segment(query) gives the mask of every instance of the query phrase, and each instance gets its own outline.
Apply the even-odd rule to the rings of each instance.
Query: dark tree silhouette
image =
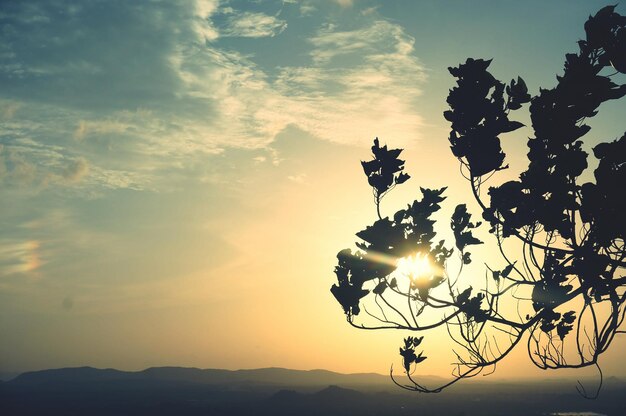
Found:
[[[616,14],[614,5],[603,8],[585,23],[586,40],[578,41],[579,52],[566,55],[564,71],[556,86],[531,97],[521,77],[505,85],[488,72],[490,60],[470,59],[449,71],[457,80],[447,99],[450,109],[443,114],[451,124],[450,142],[452,153],[458,159],[495,244],[503,258],[500,268],[486,266],[484,279],[471,276],[471,287],[462,268],[472,262],[469,247],[483,243],[473,234],[481,222],[474,222],[465,204],[457,205],[450,222],[455,248],[436,238],[434,214],[441,209],[445,189],[421,189],[422,197],[389,217],[381,215],[380,201],[394,187],[408,180],[400,149],[389,149],[376,139],[372,148],[373,160],[361,163],[373,191],[378,219],[358,234],[357,250],[341,250],[335,270],[337,282],[330,290],[343,308],[349,324],[360,329],[397,329],[418,332],[444,326],[458,348],[450,382],[429,389],[414,378],[415,366],[427,358],[417,351],[424,337],[407,336],[400,350],[406,382],[390,376],[399,387],[420,392],[437,392],[463,379],[495,370],[496,364],[520,344],[525,345],[531,362],[542,370],[596,366],[603,381],[598,359],[620,331],[626,311],[625,241],[626,237],[626,134],[617,140],[592,147],[597,166],[591,175],[583,138],[591,130],[584,120],[597,114],[600,103],[626,96],[626,85],[617,85],[614,79],[626,73],[626,17]],[[484,189],[488,179],[507,167],[499,136],[524,126],[509,117],[528,103],[534,136],[528,140],[528,167],[517,179]],[[450,273],[452,254],[458,255],[458,271]],[[580,383],[579,392],[589,398],[598,393],[587,393]]]

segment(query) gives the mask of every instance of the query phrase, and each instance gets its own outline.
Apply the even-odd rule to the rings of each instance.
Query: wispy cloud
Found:
[[[88,173],[89,169],[87,161],[83,157],[71,158],[67,157],[53,147],[45,146],[29,140],[25,139],[8,145],[0,145],[0,185],[15,187],[44,188],[52,184],[61,185],[72,185],[81,181]]]
[[[197,0],[191,9],[178,3],[152,4],[119,3],[99,12],[91,4],[37,3],[13,6],[7,14],[10,28],[4,45],[5,67],[0,68],[0,83],[4,86],[1,113],[7,122],[0,131],[0,143],[4,145],[3,181],[33,185],[64,184],[108,188],[159,189],[159,173],[184,168],[200,155],[215,155],[227,148],[268,148],[278,134],[291,125],[329,142],[367,144],[375,134],[392,138],[401,146],[419,138],[421,122],[414,105],[420,94],[420,80],[425,80],[425,70],[415,56],[412,39],[399,24],[376,18],[375,11],[369,11],[357,29],[343,30],[341,24],[323,24],[313,33],[298,32],[306,49],[290,52],[310,58],[297,64],[278,61],[271,67],[259,64],[255,55],[224,46],[223,41],[231,37],[278,39],[289,23],[274,11],[244,10],[221,6],[217,0]],[[61,9],[69,18],[60,21]],[[112,32],[103,43],[103,33]],[[221,16],[220,24],[215,23],[216,16]]]
[[[70,183],[74,183],[79,182],[82,178],[86,176],[89,170],[89,166],[87,162],[84,158],[78,158],[69,162],[63,170],[61,175],[66,181]]]
[[[219,36],[210,19],[212,14],[216,11],[219,5],[219,0],[195,0],[194,9],[195,13],[192,19],[192,27],[197,36],[197,40],[201,42],[214,40]]]
[[[189,94],[199,97],[215,99],[219,104],[213,108],[216,115],[207,131],[213,132],[213,141],[218,137],[227,138],[230,145],[252,148],[269,144],[277,134],[289,125],[294,125],[322,139],[342,143],[369,143],[373,134],[386,135],[405,146],[420,137],[421,117],[415,112],[414,105],[421,93],[420,82],[426,79],[426,71],[414,55],[413,40],[397,25],[379,19],[361,30],[343,31],[332,25],[325,26],[310,39],[312,66],[287,66],[280,68],[272,79],[249,58],[234,52],[225,52],[218,49],[181,49],[171,60],[175,65],[180,78],[185,81]],[[335,62],[339,57],[348,59],[342,63]],[[210,84],[206,80],[220,80]]]
[[[120,133],[125,132],[130,126],[114,120],[99,120],[95,121],[85,120],[80,120],[73,134],[74,139],[79,140],[83,140],[87,136],[91,134]]]
[[[42,266],[42,260],[40,254],[40,242],[36,240],[15,241],[5,240],[0,242],[0,277],[16,274],[24,274],[34,272]]]
[[[405,58],[409,57],[413,51],[414,39],[407,35],[401,26],[382,20],[377,20],[360,29],[345,31],[341,31],[335,24],[328,24],[309,40],[316,48],[310,53],[317,64],[324,64],[339,56],[355,54],[366,57],[378,57]]]
[[[344,143],[368,143],[373,135],[382,135],[393,138],[395,142],[406,145],[420,137],[421,118],[414,110],[414,102],[421,94],[419,81],[426,79],[425,70],[413,53],[414,40],[403,31],[401,27],[385,21],[377,21],[366,28],[350,31],[342,31],[330,24],[318,32],[310,41],[314,46],[310,54],[316,66],[282,68],[275,85],[283,98],[280,114],[291,116],[290,122],[321,138]],[[337,57],[350,58],[347,65],[334,63]]]
[[[305,183],[307,176],[306,174],[302,173],[300,174],[294,175],[290,175],[286,178],[291,181],[298,184],[302,184]]]
[[[229,16],[227,25],[220,33],[221,36],[258,38],[259,37],[273,37],[283,32],[287,27],[287,22],[276,17],[262,13],[248,12],[234,12]]]
[[[12,101],[4,100],[0,100],[0,117],[5,120],[9,120],[13,118],[18,110],[21,106],[21,103]]]
[[[74,120],[73,112],[58,114],[58,109],[46,110],[47,105],[27,104],[24,108],[38,115],[49,117],[35,121],[29,119],[29,115],[16,117],[9,122],[5,122],[0,129],[0,186],[6,188],[21,189],[29,193],[38,192],[54,186],[82,188],[84,196],[92,196],[101,189],[124,187],[139,189],[143,188],[147,182],[145,173],[132,171],[114,163],[109,163],[104,155],[99,149],[102,145],[107,146],[100,135],[93,144],[89,141],[92,135],[109,133],[118,135],[121,131],[116,123],[99,123]],[[73,132],[71,123],[77,121],[78,126]]]
[[[350,7],[354,4],[354,0],[334,0],[336,3],[343,7]]]

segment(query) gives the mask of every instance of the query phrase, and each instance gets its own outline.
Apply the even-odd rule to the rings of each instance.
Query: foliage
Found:
[[[373,159],[361,164],[374,193],[378,219],[358,234],[357,251],[343,250],[338,254],[337,283],[331,289],[351,325],[363,329],[399,329],[417,332],[445,326],[452,338],[463,350],[457,354],[452,380],[437,388],[426,388],[412,378],[415,367],[427,358],[415,351],[424,338],[408,336],[399,351],[409,384],[392,379],[401,387],[420,392],[437,392],[458,381],[492,369],[525,338],[531,363],[543,369],[576,368],[594,365],[620,331],[626,312],[626,259],[626,200],[623,189],[626,179],[626,132],[620,139],[594,146],[593,178],[587,173],[590,163],[583,138],[592,130],[585,120],[596,115],[601,103],[626,96],[626,86],[615,83],[615,77],[626,73],[626,18],[615,12],[615,6],[606,6],[585,23],[586,40],[578,41],[579,52],[566,55],[563,75],[557,77],[557,85],[531,96],[525,82],[519,76],[506,85],[488,72],[491,60],[471,59],[448,71],[457,80],[447,99],[450,109],[443,114],[452,127],[449,138],[452,153],[459,161],[505,265],[500,269],[487,268],[485,281],[477,290],[462,280],[464,267],[472,262],[470,247],[484,243],[474,234],[482,222],[473,222],[465,204],[457,205],[449,222],[456,247],[449,247],[444,240],[437,239],[436,220],[446,189],[421,189],[422,197],[388,217],[380,215],[380,201],[392,188],[407,181],[401,149],[381,148],[377,137],[372,148]],[[533,133],[528,142],[528,166],[517,179],[488,187],[485,197],[485,181],[507,167],[500,137],[525,126],[510,117],[528,104]],[[401,260],[413,256],[425,258],[432,267],[415,273],[397,270]],[[459,272],[451,277],[449,261],[456,250]],[[506,241],[517,241],[514,261]],[[504,307],[505,299],[519,303],[512,311]],[[472,277],[473,286],[481,283]],[[523,318],[520,309],[529,312]]]

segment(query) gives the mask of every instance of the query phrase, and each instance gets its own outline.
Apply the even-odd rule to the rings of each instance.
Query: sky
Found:
[[[398,363],[397,348],[404,333],[361,332],[349,326],[330,291],[337,251],[354,245],[355,233],[375,220],[375,207],[359,162],[369,158],[369,147],[376,136],[392,147],[405,147],[406,169],[413,177],[382,206],[389,213],[415,198],[420,187],[448,187],[449,205],[470,200],[468,189],[449,150],[445,99],[454,82],[447,70],[469,57],[494,59],[490,70],[503,81],[522,75],[532,93],[553,86],[567,52],[575,51],[586,18],[606,4],[599,1],[399,1],[341,0],[225,1],[92,1],[32,0],[0,4],[0,372],[10,372],[83,365],[133,370],[166,365],[237,369],[275,366],[300,369],[324,368],[344,372],[387,372],[391,362]],[[609,103],[591,124],[597,141],[613,140],[623,134],[624,103]],[[433,334],[426,348],[428,374],[448,375],[450,358],[436,353],[449,344],[445,334]],[[526,138],[531,133],[525,129],[504,143],[513,177],[524,167]],[[509,357],[498,374],[505,377],[542,375],[522,353]],[[603,361],[608,375],[626,375],[619,352],[626,344],[617,339]]]

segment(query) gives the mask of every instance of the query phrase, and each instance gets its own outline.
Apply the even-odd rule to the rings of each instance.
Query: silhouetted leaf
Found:
[[[503,127],[502,132],[510,132],[518,129],[525,126],[524,125],[524,124],[520,122],[514,121],[508,121]]]
[[[396,178],[395,180],[396,184],[401,184],[407,181],[410,177],[411,176],[403,172],[401,172]]]
[[[357,287],[350,284],[344,284],[342,285],[333,285],[331,288],[331,292],[343,308],[345,313],[349,315],[358,315],[360,311],[359,303],[360,299],[367,295],[369,291]]]
[[[395,277],[389,282],[389,287],[393,288],[397,288],[397,281]]]
[[[484,322],[487,317],[487,313],[481,309],[481,305],[484,298],[484,293],[479,293],[461,304],[460,308],[468,317],[473,319],[477,322]]]
[[[543,332],[548,333],[552,331],[556,326],[555,322],[559,319],[561,315],[553,310],[552,308],[548,308],[543,311],[541,315],[542,316],[540,328]]]
[[[472,287],[469,287],[459,294],[456,299],[456,303],[460,305],[464,304],[468,301],[472,291]]]
[[[471,216],[467,211],[467,208],[465,204],[458,204],[456,207],[451,219],[451,227],[455,236],[456,246],[459,250],[463,251],[467,246],[472,245],[482,244],[483,242],[473,236],[471,229],[476,228],[477,225],[470,222]]]
[[[363,170],[368,179],[368,183],[374,188],[377,203],[382,196],[391,189],[392,186],[406,182],[411,177],[403,171],[405,161],[398,158],[403,149],[388,149],[386,145],[381,147],[378,138],[375,138],[372,148],[374,159],[369,161],[361,161]]]
[[[422,342],[424,337],[423,336],[421,337],[414,337],[412,342],[413,346],[414,347],[418,347],[421,343]]]
[[[412,283],[412,287],[418,290],[418,296],[422,301],[426,301],[429,295],[429,291],[433,289],[438,286],[445,280],[443,276],[436,275],[429,277],[423,277],[416,280]]]
[[[541,272],[541,280],[535,283],[532,293],[533,306],[536,311],[541,311],[547,309],[551,309],[563,303],[572,288],[567,282],[566,270],[557,257],[552,253],[548,252],[545,257],[543,266]]]
[[[506,87],[506,92],[509,97],[508,109],[512,110],[516,110],[522,107],[522,104],[529,103],[532,97],[528,94],[528,90],[526,84],[522,78],[518,76],[517,81],[515,79],[511,80],[510,85]]]
[[[420,353],[415,359],[414,362],[417,364],[422,362],[428,357],[421,355],[424,353]]]
[[[522,124],[508,119],[507,108],[504,98],[505,85],[493,77],[487,70],[491,61],[469,59],[464,63],[455,68],[449,68],[450,73],[457,78],[457,86],[450,91],[447,101],[450,106],[451,110],[444,112],[444,117],[451,122],[452,130],[449,137],[453,154],[457,157],[465,160],[473,177],[478,177],[507,167],[503,164],[505,155],[501,148],[498,135],[518,129]],[[517,83],[513,82],[507,89],[509,109],[519,108],[520,104],[529,100],[525,83],[520,78]]]
[[[386,281],[382,280],[382,281],[378,283],[374,289],[372,291],[373,293],[378,295],[383,294],[387,287],[387,285]]]
[[[418,364],[424,361],[427,357],[423,356],[423,352],[420,352],[418,356],[415,353],[415,348],[421,344],[423,337],[408,337],[404,339],[404,348],[401,347],[399,350],[400,354],[403,358],[403,365],[405,372],[409,373],[412,364]]]
[[[592,150],[597,161],[588,162],[588,144],[583,141],[592,128],[585,120],[596,115],[602,102],[626,97],[623,77],[608,74],[617,71],[626,74],[626,17],[617,14],[614,6],[606,6],[585,23],[586,39],[578,42],[578,52],[566,54],[563,69],[554,88],[540,88],[538,94],[532,97],[524,80],[518,77],[505,85],[488,72],[491,60],[471,59],[449,70],[456,81],[447,98],[449,108],[443,115],[451,124],[449,140],[453,155],[461,160],[463,173],[468,175],[484,219],[489,222],[499,248],[508,260],[502,239],[514,236],[522,241],[523,274],[519,281],[510,277],[517,263],[508,261],[502,270],[487,269],[496,283],[496,292],[484,286],[472,297],[472,286],[460,292],[453,281],[449,290],[453,305],[461,314],[457,323],[462,327],[462,339],[470,343],[491,325],[521,329],[520,335],[537,341],[534,362],[542,367],[559,368],[565,362],[554,335],[563,341],[577,324],[582,325],[577,341],[586,329],[574,310],[561,314],[568,304],[582,298],[586,305],[599,303],[597,319],[607,311],[608,320],[601,323],[602,335],[597,339],[590,335],[591,348],[600,353],[606,349],[621,322],[626,232],[626,201],[623,190],[626,179],[626,134],[613,142],[597,144]],[[389,217],[380,219],[357,234],[359,251],[344,250],[338,254],[337,283],[331,289],[350,320],[360,311],[359,301],[369,293],[363,286],[367,281],[375,280],[374,295],[382,294],[388,286],[399,292],[396,279],[389,279],[397,259],[412,256],[425,256],[433,267],[432,271],[411,276],[409,293],[404,297],[392,295],[401,302],[400,309],[388,303],[393,315],[407,309],[406,300],[416,307],[406,322],[418,317],[428,308],[440,307],[430,292],[445,281],[447,260],[453,252],[437,237],[435,212],[440,211],[444,189],[421,188],[422,197]],[[520,129],[524,124],[508,118],[529,101],[532,132],[527,141],[528,167],[516,179],[489,187],[487,204],[484,185],[494,172],[507,168],[501,144],[501,135]],[[372,147],[373,159],[361,164],[374,193],[378,210],[382,197],[395,186],[409,179],[400,156],[402,149],[389,149],[376,138]],[[483,243],[472,234],[481,222],[473,223],[464,203],[456,207],[450,222],[462,263],[472,263],[467,247]],[[530,298],[535,314],[509,321],[499,303],[505,293],[515,298],[517,285],[530,286]],[[423,338],[407,337],[400,351],[406,372],[426,358],[415,350]],[[598,355],[587,354],[583,345],[582,366],[594,363]],[[476,351],[467,366],[483,363],[482,352]],[[480,349],[497,357],[496,348],[481,341]],[[597,167],[592,178],[585,173],[589,165]],[[536,330],[548,333],[548,337],[535,334]],[[510,279],[505,286],[500,279]],[[582,176],[589,182],[580,184]],[[417,392],[424,389],[416,383]],[[490,320],[490,325],[479,325]]]
[[[510,274],[511,272],[514,268],[516,262],[513,262],[505,267],[501,272],[500,274],[505,278],[507,278]]]

